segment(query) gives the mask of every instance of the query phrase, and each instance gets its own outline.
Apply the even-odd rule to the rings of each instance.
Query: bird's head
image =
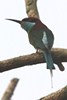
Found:
[[[21,20],[10,19],[6,19],[12,21],[13,21],[20,24],[22,28],[28,32],[29,32],[32,27],[38,22],[39,22],[39,19],[38,18],[28,17],[30,18],[25,18],[20,21]]]

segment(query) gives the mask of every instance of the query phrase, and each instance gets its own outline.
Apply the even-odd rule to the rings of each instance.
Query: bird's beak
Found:
[[[21,24],[21,21],[13,19],[5,19],[8,20],[13,21],[17,23]]]

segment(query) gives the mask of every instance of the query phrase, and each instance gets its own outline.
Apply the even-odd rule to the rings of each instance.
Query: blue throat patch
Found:
[[[28,32],[32,29],[31,28],[35,25],[35,23],[29,22],[24,22],[23,26],[22,24],[21,27]]]

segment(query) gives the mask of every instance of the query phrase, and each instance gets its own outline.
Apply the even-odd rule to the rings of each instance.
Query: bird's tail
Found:
[[[53,74],[52,70],[55,69],[54,65],[53,64],[53,60],[51,54],[52,53],[48,50],[45,50],[44,53],[45,58],[47,65],[47,69],[50,69],[51,81],[51,85],[53,88],[53,84],[52,80]]]

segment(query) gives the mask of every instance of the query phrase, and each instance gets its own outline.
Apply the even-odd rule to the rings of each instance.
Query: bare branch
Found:
[[[45,63],[45,59],[42,53],[33,53],[33,54],[22,56],[17,57],[10,59],[2,61],[0,61],[0,72],[2,72],[17,68],[22,67],[29,65],[37,64],[41,63]],[[67,62],[67,49],[63,49],[55,48],[56,49],[52,49],[51,53],[52,53],[54,63],[58,65],[59,68],[62,72],[64,70],[64,66],[60,63],[63,62]]]
[[[20,79],[15,78],[13,79],[12,79],[5,92],[1,100],[11,100],[11,98],[13,94],[13,92],[19,80]]]
[[[37,5],[37,0],[25,0],[26,8],[26,10],[28,17],[35,17],[39,18],[38,9],[37,11],[37,7],[36,3]]]
[[[65,86],[65,87],[51,94],[40,99],[38,100],[67,100],[67,86]]]

